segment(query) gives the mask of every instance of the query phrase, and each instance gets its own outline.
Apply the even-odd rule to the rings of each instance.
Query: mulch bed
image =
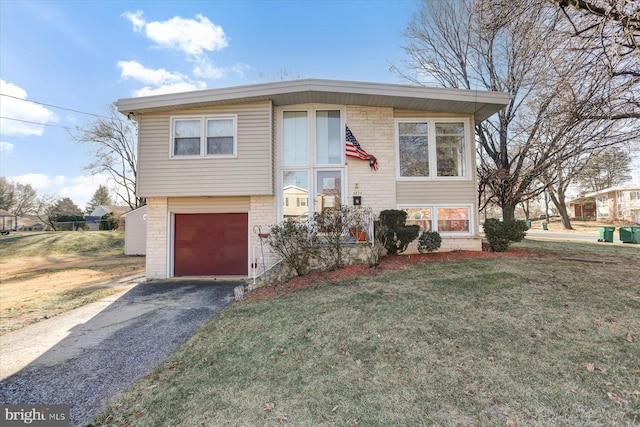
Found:
[[[365,276],[370,277],[375,276],[383,271],[400,269],[413,264],[440,261],[453,261],[467,259],[506,257],[530,257],[531,253],[511,247],[507,252],[490,252],[487,244],[483,244],[483,251],[456,251],[405,255],[387,256],[382,259],[380,264],[376,269],[363,264],[347,266],[331,271],[314,272],[303,276],[295,277],[284,282],[273,283],[259,288],[244,295],[244,300],[249,301],[272,298],[288,294],[315,284],[319,284],[326,281],[333,281]]]

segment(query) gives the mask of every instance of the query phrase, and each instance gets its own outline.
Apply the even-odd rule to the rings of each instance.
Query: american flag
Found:
[[[373,161],[372,168],[377,171],[378,168],[378,163],[376,157],[368,153],[364,150],[353,135],[347,125],[346,128],[346,156],[351,157],[357,158],[362,160]]]

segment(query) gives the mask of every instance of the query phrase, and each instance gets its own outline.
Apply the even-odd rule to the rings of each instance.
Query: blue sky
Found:
[[[89,148],[72,141],[67,129],[88,123],[92,116],[71,111],[105,115],[109,105],[118,99],[140,95],[258,83],[284,68],[294,77],[397,83],[404,83],[389,67],[404,60],[402,32],[419,6],[419,0],[363,1],[31,1],[0,0],[0,116],[47,124],[43,126],[0,118],[0,175],[16,181],[33,185],[39,193],[70,198],[83,209],[99,184],[107,183],[107,175],[91,175],[85,168],[92,159]],[[640,162],[638,158],[635,181],[640,183]]]
[[[283,68],[296,77],[398,83],[403,81],[388,68],[403,61],[402,32],[419,6],[417,1],[157,1],[26,1],[0,0],[0,9],[0,101],[0,116],[47,124],[43,126],[0,118],[0,176],[30,184],[41,194],[69,197],[83,209],[99,184],[107,182],[107,175],[93,176],[84,168],[91,160],[89,148],[72,141],[66,129],[88,123],[93,117],[68,110],[105,115],[109,104],[121,98],[148,94],[259,83]],[[39,105],[15,98],[37,101]]]

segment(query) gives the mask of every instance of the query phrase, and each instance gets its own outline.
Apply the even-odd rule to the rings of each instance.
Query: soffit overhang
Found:
[[[252,102],[269,101],[278,106],[314,103],[326,104],[355,105],[459,114],[473,114],[477,124],[506,106],[511,98],[508,93],[389,84],[312,79],[307,79],[242,86],[230,87],[160,95],[119,99],[115,104],[120,112],[126,115],[132,112],[142,114]]]

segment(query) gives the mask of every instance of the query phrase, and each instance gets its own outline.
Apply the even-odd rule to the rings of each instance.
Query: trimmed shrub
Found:
[[[440,235],[437,231],[424,231],[420,236],[418,242],[418,251],[421,253],[432,252],[440,248],[442,239]]]
[[[496,252],[502,252],[507,250],[511,243],[521,241],[526,235],[527,226],[525,221],[519,220],[510,220],[502,222],[496,219],[487,219],[484,224],[485,236],[492,250]]]
[[[420,230],[418,225],[414,225],[406,226],[407,212],[400,210],[381,210],[377,226],[381,227],[380,233],[383,237],[384,246],[388,253],[392,255],[396,255],[405,251],[410,243],[417,238]]]

